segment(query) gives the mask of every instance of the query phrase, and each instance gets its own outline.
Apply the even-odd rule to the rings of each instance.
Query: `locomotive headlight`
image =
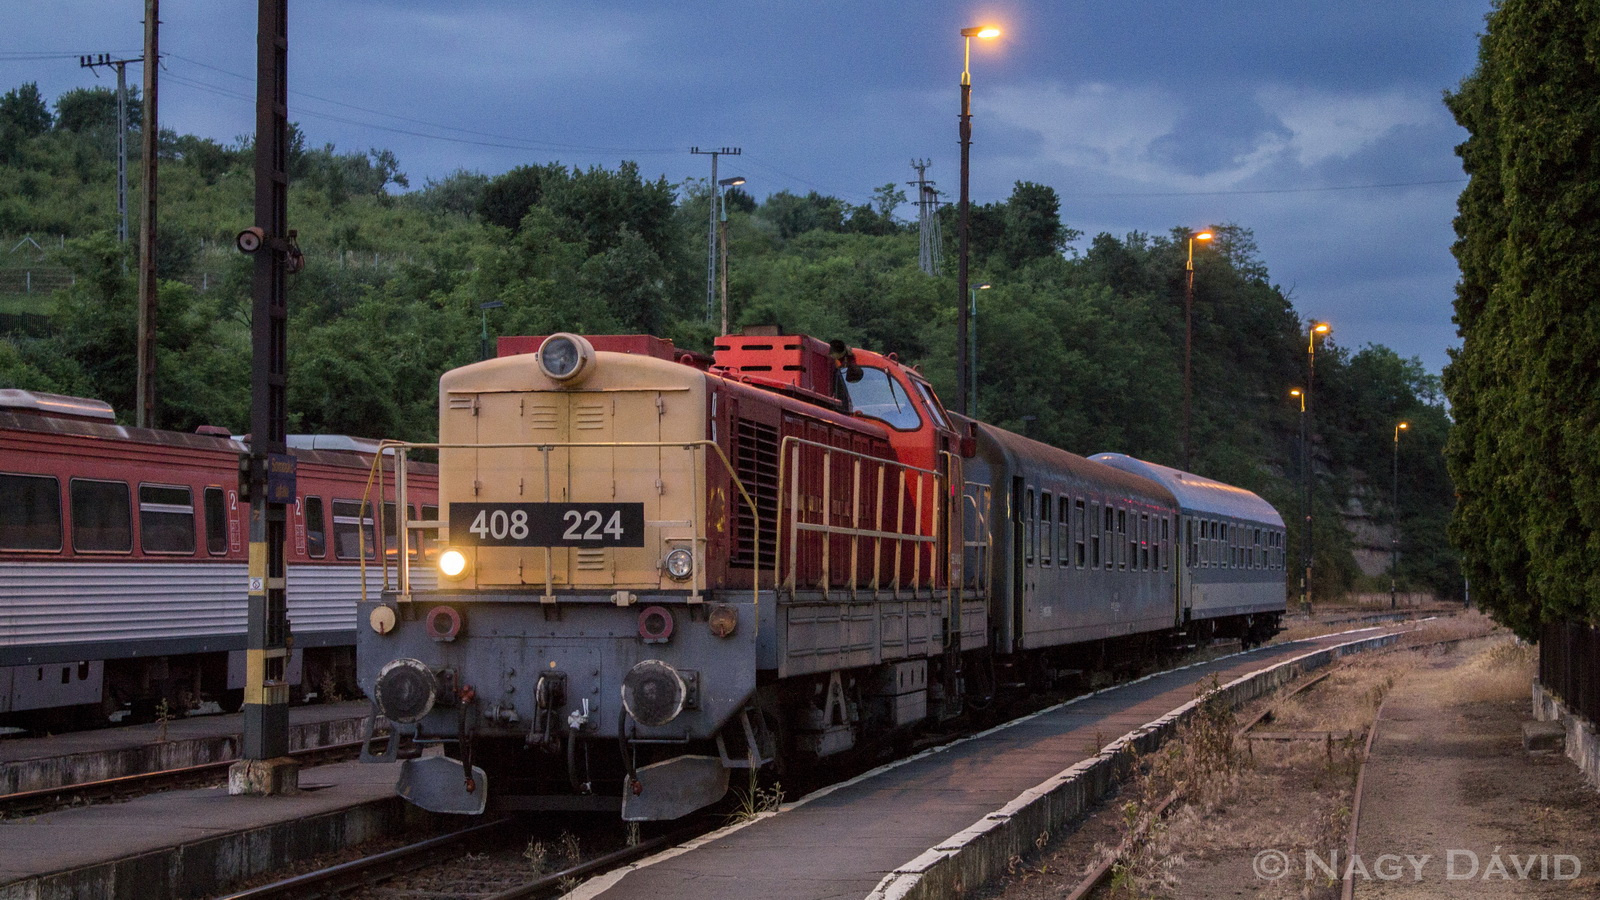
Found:
[[[664,570],[672,579],[681,581],[686,580],[691,576],[693,569],[693,554],[688,548],[678,548],[671,551],[666,555],[663,565]]]
[[[566,333],[559,333],[546,339],[541,346],[538,355],[538,363],[543,373],[555,381],[570,382],[575,381],[593,368],[594,350],[587,340],[579,336]]]
[[[438,566],[441,574],[450,579],[457,579],[463,576],[467,568],[467,560],[465,554],[458,550],[451,548],[440,554],[438,561]]]

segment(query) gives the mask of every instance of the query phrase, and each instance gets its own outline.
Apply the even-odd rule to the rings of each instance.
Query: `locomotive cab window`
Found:
[[[920,380],[912,379],[912,383],[922,399],[930,417],[938,427],[945,429],[952,429],[937,399],[928,385]]]
[[[125,482],[97,481],[74,479],[69,483],[74,549],[81,552],[129,552],[132,548],[131,506],[128,486]]]
[[[861,415],[877,419],[898,430],[915,430],[922,426],[922,419],[910,397],[900,383],[885,370],[867,367],[861,369],[862,375],[859,381],[852,383],[846,382],[844,386],[854,412]]]
[[[191,489],[183,486],[140,484],[139,492],[140,545],[143,552],[166,554],[193,554],[195,550],[195,523]]]
[[[56,477],[0,474],[0,550],[33,550],[58,551],[62,549],[62,530],[59,483]]]

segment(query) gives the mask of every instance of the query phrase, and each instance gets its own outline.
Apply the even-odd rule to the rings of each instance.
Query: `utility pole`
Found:
[[[942,262],[942,236],[937,214],[939,192],[934,188],[935,183],[926,179],[925,174],[932,161],[913,159],[910,166],[919,173],[917,179],[906,184],[917,187],[918,195],[919,251],[919,266],[926,275],[938,275]]]
[[[126,64],[143,62],[143,57],[124,59],[112,59],[110,54],[101,53],[96,56],[88,55],[80,56],[80,66],[97,72],[99,66],[115,67],[117,75],[117,93],[118,113],[116,134],[117,140],[117,171],[118,241],[124,244],[128,241],[129,226],[127,202],[128,183],[127,178],[127,92],[125,70]]]
[[[742,154],[742,149],[726,147],[703,150],[697,146],[690,149],[691,154],[700,155],[709,155],[711,159],[711,177],[708,183],[709,217],[706,305],[706,320],[708,324],[714,321],[718,292],[718,196],[719,190],[717,173],[719,155],[736,156]]]
[[[146,428],[155,428],[156,315],[157,293],[155,250],[156,246],[158,179],[158,109],[159,31],[158,0],[145,0],[145,36],[143,78],[143,110],[142,135],[143,193],[141,204],[137,373],[137,404],[136,425]]]
[[[255,164],[255,224],[236,239],[240,250],[254,254],[252,293],[251,441],[245,471],[250,512],[247,666],[241,760],[230,769],[229,794],[290,794],[298,789],[298,764],[287,757],[289,686],[285,677],[291,646],[286,593],[286,512],[296,495],[294,457],[288,455],[286,443],[286,276],[304,263],[287,224],[287,159],[288,137],[287,86],[287,0],[259,0]]]

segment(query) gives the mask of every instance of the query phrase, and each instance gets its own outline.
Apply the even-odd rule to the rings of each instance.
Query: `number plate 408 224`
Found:
[[[644,511],[642,503],[578,503],[452,503],[449,508],[449,528],[450,544],[457,546],[499,547],[624,547],[639,548],[644,546]]]

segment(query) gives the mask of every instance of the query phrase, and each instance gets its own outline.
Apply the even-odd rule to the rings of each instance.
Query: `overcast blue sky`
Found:
[[[1455,201],[1465,181],[1452,148],[1465,138],[1440,101],[1472,68],[1489,0],[1221,0],[1215,3],[996,0],[986,3],[811,0],[546,2],[535,0],[295,1],[290,8],[290,113],[315,145],[393,149],[414,187],[462,168],[492,174],[550,160],[585,166],[635,159],[646,176],[705,177],[709,160],[688,154],[690,145],[743,147],[719,173],[745,175],[752,193],[819,190],[860,204],[881,184],[912,179],[911,158],[932,159],[929,176],[953,198],[957,183],[956,124],[962,25],[997,22],[1006,35],[974,47],[973,200],[1003,200],[1018,179],[1049,184],[1061,195],[1064,222],[1090,236],[1231,222],[1253,229],[1273,281],[1285,287],[1302,316],[1332,321],[1340,345],[1383,343],[1438,372],[1457,339],[1450,318],[1456,267],[1449,252]],[[237,0],[164,0],[161,45],[167,60],[160,94],[162,126],[228,141],[252,130],[255,3]],[[141,0],[39,0],[9,6],[0,40],[0,91],[34,80],[49,100],[72,87],[113,84],[54,54],[141,53]]]

